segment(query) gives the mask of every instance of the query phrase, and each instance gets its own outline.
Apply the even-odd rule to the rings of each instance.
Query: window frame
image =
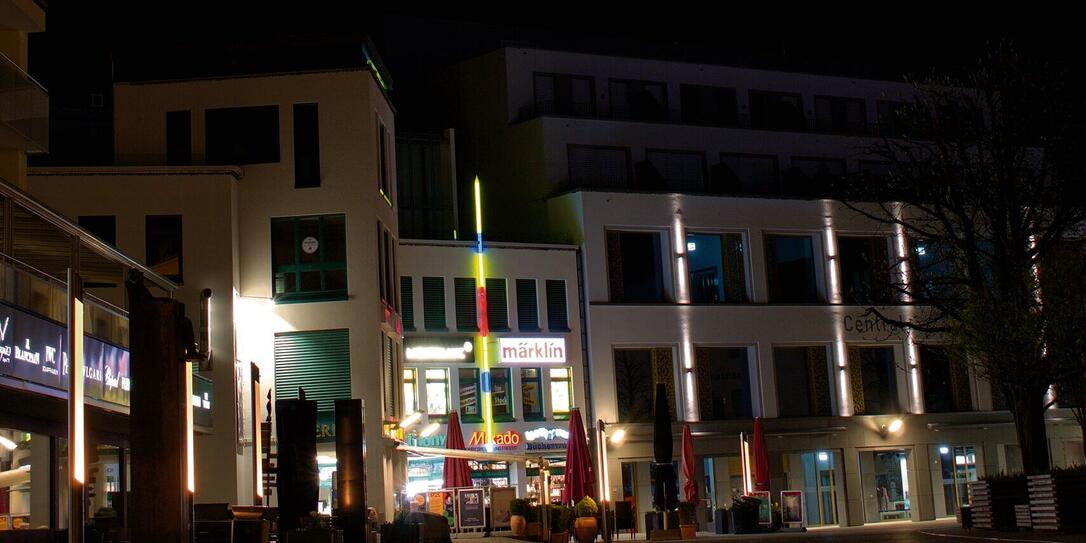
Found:
[[[781,231],[763,231],[763,260],[766,277],[766,290],[768,303],[782,305],[803,305],[826,304],[826,299],[824,268],[824,252],[820,242],[819,234],[811,232]],[[770,238],[776,237],[803,237],[809,239],[811,246],[811,259],[812,263],[811,276],[812,285],[814,290],[814,299],[801,301],[774,299],[772,278],[776,276],[770,272],[770,253],[768,249]]]
[[[574,395],[573,378],[573,369],[569,366],[553,366],[547,368],[548,392],[551,398],[550,405],[552,418],[556,421],[561,421],[568,420],[572,411],[576,404]],[[556,410],[556,403],[554,399],[555,385],[561,386],[561,383],[565,383],[566,394],[569,399],[569,411],[560,412]],[[556,381],[555,374],[556,371],[565,371],[565,377],[559,377]]]
[[[671,262],[675,248],[670,246],[669,239],[671,235],[670,230],[664,229],[605,229],[605,249],[607,267],[608,289],[608,302],[616,304],[635,304],[640,305],[651,304],[670,303],[673,298],[674,279],[671,275]],[[659,242],[659,256],[656,263],[659,267],[660,277],[660,299],[654,300],[630,300],[626,294],[625,281],[624,279],[621,299],[616,299],[615,291],[611,284],[613,260],[610,255],[610,242],[606,239],[611,233],[617,234],[621,246],[621,235],[626,234],[645,234],[656,236]],[[616,272],[621,273],[622,269]]]
[[[453,406],[451,400],[451,382],[450,369],[446,367],[425,367],[423,373],[422,382],[424,386],[426,405],[425,414],[430,422],[446,422]],[[440,384],[444,384],[444,389],[446,412],[443,414],[433,414],[429,412],[429,400],[430,396],[429,387],[430,383]],[[427,374],[431,371],[440,371],[444,373],[443,379],[433,379]]]
[[[739,93],[738,88],[715,85],[709,85],[693,83],[680,83],[679,87],[680,103],[680,112],[683,123],[696,126],[735,127],[739,126],[740,113],[739,112]],[[705,89],[710,89],[715,94],[730,91],[731,95],[733,109],[732,114],[734,121],[730,123],[726,122],[716,122],[698,121],[691,118],[695,116],[693,111],[687,110],[687,101],[684,96],[684,90],[689,89],[693,91],[701,91]]]
[[[457,383],[457,406],[456,408],[462,423],[482,423],[484,418],[483,409],[484,396],[481,389],[481,374],[479,369],[475,367],[456,367]],[[474,415],[469,415],[464,412],[464,384],[472,384],[474,388],[475,406],[478,413]],[[471,376],[468,380],[464,379],[465,372],[470,372]]]
[[[380,115],[376,115],[377,139],[377,147],[376,151],[378,156],[377,165],[378,170],[377,181],[378,192],[385,200],[389,207],[394,208],[394,196],[392,192],[392,186],[390,165],[391,157],[391,147],[395,145],[392,141],[390,145],[391,135],[382,119]]]
[[[743,284],[741,300],[727,300],[715,302],[696,302],[693,298],[693,269],[690,264],[689,245],[683,248],[683,253],[686,257],[687,271],[687,282],[690,298],[690,303],[716,305],[749,304],[753,302],[753,298],[751,290],[751,267],[748,232],[743,230],[686,229],[684,243],[689,244],[690,235],[701,236],[712,236],[720,238],[722,250],[722,258],[726,258],[725,245],[726,235],[738,235],[743,248],[741,268],[741,273]],[[727,287],[725,286],[725,296],[727,296]],[[722,269],[722,276],[726,276]]]
[[[519,379],[521,394],[521,413],[525,422],[534,422],[546,420],[547,404],[546,406],[543,390],[543,367],[521,367],[519,374]],[[526,382],[536,384],[536,390],[535,397],[539,407],[538,414],[528,412],[524,407],[524,401],[528,396],[524,392],[524,386]],[[529,370],[536,370],[536,377],[526,377],[525,373]]]
[[[305,215],[270,218],[272,254],[271,264],[272,298],[278,304],[347,300],[350,282],[347,264],[348,260],[347,221],[345,213],[332,213],[320,215]],[[344,261],[325,261],[325,252],[321,250],[319,263],[302,263],[300,258],[301,244],[299,222],[304,219],[318,219],[318,247],[322,247],[326,244],[325,222],[328,217],[343,217],[344,237]],[[276,221],[290,221],[293,240],[293,263],[277,266],[275,262],[275,225]],[[315,291],[300,291],[300,273],[314,271],[320,272],[322,289]],[[275,284],[277,274],[291,274],[296,274],[296,291],[276,294]],[[326,272],[341,270],[344,272],[346,283],[344,289],[331,289],[323,288]]]
[[[774,387],[777,400],[777,417],[790,419],[834,416],[834,387],[832,371],[830,366],[832,359],[832,347],[825,344],[789,344],[774,344],[769,347],[773,357]],[[822,351],[826,363],[819,374],[826,386],[826,403],[822,406],[825,410],[824,414],[811,411],[812,403],[818,400],[812,398],[813,384],[809,379],[810,373],[809,368],[805,367],[808,378],[806,382],[808,398],[808,415],[785,415],[782,408],[784,396],[780,387],[780,359],[777,352],[784,349],[804,349],[804,364],[809,364],[806,353],[816,349]]]
[[[867,100],[862,97],[853,97],[817,94],[813,96],[814,126],[820,132],[844,135],[866,135],[870,124],[867,109]],[[840,120],[843,126],[838,126],[838,120],[833,118],[833,108],[836,103],[849,103],[859,103],[861,112],[863,117],[861,126],[857,127],[849,126],[846,118]],[[830,108],[829,117],[829,126],[825,127],[819,116],[819,101],[827,101]]]
[[[546,116],[584,118],[591,118],[596,117],[597,110],[595,86],[595,76],[565,73],[536,71],[532,73],[533,109],[535,116]],[[551,82],[555,91],[560,80],[571,82],[575,80],[586,80],[589,85],[589,112],[585,114],[578,114],[574,112],[559,112],[558,101],[555,100],[554,112],[543,112],[540,106],[540,101],[536,91],[536,80],[540,77],[551,78]],[[571,106],[575,103],[571,101]]]
[[[512,368],[508,367],[490,368],[491,379],[492,410],[493,408],[493,403],[495,383],[500,380],[495,377],[496,372],[505,373],[505,378],[508,410],[508,414],[493,414],[494,421],[499,422],[514,422],[516,419],[516,413],[514,408],[516,397],[514,393],[513,378]]]
[[[645,161],[654,168],[664,181],[669,192],[704,192],[708,190],[709,186],[709,171],[707,163],[706,151],[678,149],[654,148],[644,148]],[[683,181],[674,181],[668,178],[653,164],[651,159],[649,158],[650,154],[665,155],[681,155],[694,156],[699,159],[700,183],[700,187],[692,190],[690,189],[678,188],[674,185]]]
[[[610,119],[638,122],[665,123],[669,121],[671,113],[668,92],[668,86],[666,81],[660,81],[626,78],[608,78],[608,96]],[[615,115],[614,87],[616,83],[626,85],[633,84],[637,84],[643,87],[650,85],[659,86],[662,90],[661,101],[662,99],[662,118],[658,119],[649,119],[636,117],[629,111],[625,115]],[[627,103],[627,109],[629,109],[629,103]]]

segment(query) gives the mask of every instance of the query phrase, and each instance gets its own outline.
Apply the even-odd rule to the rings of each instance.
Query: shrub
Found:
[[[524,516],[529,507],[529,503],[528,500],[520,498],[516,498],[512,500],[511,499],[509,508],[511,516],[512,515]]]
[[[550,506],[550,528],[551,532],[565,532],[569,530],[573,520],[573,508],[563,505]]]
[[[678,505],[679,522],[686,525],[695,524],[695,520],[696,504],[693,502],[682,501]]]
[[[540,506],[528,505],[525,511],[524,515],[527,522],[540,522],[539,507]]]
[[[598,507],[596,502],[589,496],[585,496],[575,505],[575,513],[577,518],[590,517],[596,517],[598,513]]]

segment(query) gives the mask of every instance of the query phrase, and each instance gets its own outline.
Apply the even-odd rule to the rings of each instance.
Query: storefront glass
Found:
[[[808,526],[837,525],[837,487],[838,473],[836,464],[839,455],[829,451],[809,451],[805,452],[783,454],[782,463],[785,473],[785,490],[803,490],[803,496],[805,520]]]
[[[871,523],[892,520],[907,520],[911,518],[911,495],[908,476],[908,452],[904,450],[894,451],[861,451],[860,462],[864,499],[864,506],[866,522]]]
[[[48,527],[50,510],[49,495],[49,481],[50,449],[49,436],[41,434],[33,434],[10,429],[0,429],[0,531]]]
[[[966,485],[969,481],[977,481],[976,461],[974,447],[970,446],[949,446],[943,445],[938,447],[945,507],[944,514],[948,516],[954,516],[961,505],[968,503],[968,495]]]

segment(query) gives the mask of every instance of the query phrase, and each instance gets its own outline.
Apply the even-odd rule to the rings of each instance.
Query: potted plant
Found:
[[[540,519],[540,506],[529,504],[525,512],[525,535],[529,537],[537,537],[541,535],[542,525]]]
[[[526,525],[527,521],[525,516],[530,506],[528,500],[520,498],[511,499],[509,508],[510,512],[510,528],[514,536],[524,536],[526,533]]]
[[[973,523],[975,527],[1002,530],[1014,530],[1016,526],[1014,505],[1029,504],[1029,492],[1025,475],[1019,474],[1010,475],[1004,474],[995,474],[968,483],[972,506]]]
[[[730,510],[730,518],[731,533],[736,534],[748,534],[758,532],[758,518],[760,503],[759,499],[748,496],[738,496],[733,499],[733,504]]]
[[[1083,496],[1082,489],[1086,488],[1086,466],[1073,466],[1066,468],[1054,468],[1046,474],[1028,476],[1028,491],[1032,514],[1032,528],[1037,531],[1081,531],[1086,525],[1086,516],[1080,514],[1086,504],[1086,497]],[[968,508],[962,508],[961,515],[964,527],[969,515]]]
[[[679,503],[678,510],[680,531],[682,539],[693,539],[696,537],[697,527],[695,515],[696,509],[696,503],[684,501]]]
[[[315,511],[311,511],[308,517],[302,517],[300,520],[300,529],[288,531],[285,535],[284,543],[341,543],[342,539],[342,532],[331,527],[330,518],[319,514]]]
[[[574,536],[579,543],[590,543],[594,541],[598,532],[598,525],[597,521],[598,507],[595,501],[590,496],[584,496],[575,506],[574,511],[576,518],[574,526]]]
[[[570,535],[568,530],[572,524],[573,515],[573,511],[571,507],[564,505],[554,505],[549,507],[549,515],[550,543],[568,543]]]
[[[392,523],[382,525],[381,530],[381,537],[382,541],[392,541],[415,542],[419,541],[420,537],[420,526],[409,519],[409,512],[402,510],[395,515]]]

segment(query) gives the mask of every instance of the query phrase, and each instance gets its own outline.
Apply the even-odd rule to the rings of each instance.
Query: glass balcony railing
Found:
[[[14,62],[4,55],[0,53],[0,147],[13,147],[21,149],[28,153],[47,153],[49,145],[49,100],[47,91]],[[4,134],[4,127],[11,134]]]

